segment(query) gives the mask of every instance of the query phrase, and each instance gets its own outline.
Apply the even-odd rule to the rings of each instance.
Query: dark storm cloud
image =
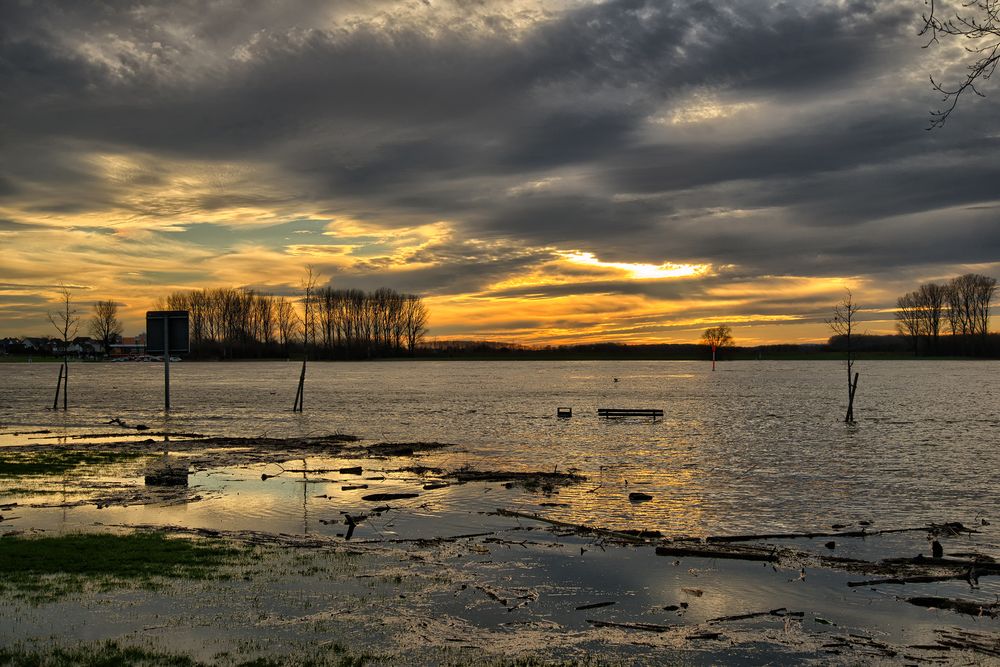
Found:
[[[732,263],[751,273],[829,275],[884,271],[916,265],[995,261],[1000,235],[994,208],[953,221],[928,219],[929,212],[993,202],[1000,163],[997,151],[998,114],[965,113],[942,132],[923,132],[932,99],[923,75],[915,9],[906,2],[651,2],[616,0],[533,13],[508,5],[421,7],[310,2],[3,3],[0,9],[0,196],[28,210],[62,214],[118,207],[166,219],[237,206],[285,206],[297,202],[385,226],[447,220],[466,236],[589,251],[607,261]],[[178,201],[122,200],[124,191],[162,184],[169,174],[149,167],[142,182],[107,183],[81,157],[93,152],[136,152],[173,159],[224,160],[267,165],[267,188],[200,193]],[[393,274],[406,289],[441,293],[469,291],[540,260],[532,255],[491,258],[465,252],[422,269]],[[705,132],[669,120],[705,94],[724,104],[748,104],[758,110],[707,122]],[[188,227],[196,243],[225,243],[229,234]],[[740,217],[719,216],[719,209],[743,210]],[[371,279],[342,275],[346,286]],[[281,243],[265,233],[261,242]]]

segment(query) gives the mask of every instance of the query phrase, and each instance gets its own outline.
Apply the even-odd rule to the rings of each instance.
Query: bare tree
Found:
[[[975,288],[973,301],[974,305],[972,317],[972,329],[974,334],[985,339],[989,334],[990,305],[997,288],[997,279],[982,275],[976,275],[974,282]]]
[[[415,353],[417,345],[423,338],[427,331],[428,309],[419,296],[410,294],[406,296],[404,301],[403,324],[404,336],[406,337],[408,350],[411,355]]]
[[[731,334],[731,328],[726,325],[719,325],[719,326],[706,329],[702,336],[702,342],[711,348],[712,356],[712,370],[715,371],[716,361],[716,350],[722,348],[734,346],[734,340]]]
[[[282,296],[275,300],[274,307],[276,322],[279,343],[283,351],[287,356],[290,345],[294,339],[299,320],[292,303]]]
[[[933,352],[937,353],[939,349],[939,339],[948,296],[948,289],[946,285],[928,283],[920,286],[917,293],[924,324],[923,329],[930,341]]]
[[[977,345],[982,343],[989,333],[990,304],[996,291],[997,279],[988,276],[970,273],[953,278],[948,286],[948,308],[947,315],[952,336],[960,336],[967,353],[975,353]]]
[[[831,330],[837,335],[845,339],[847,360],[847,372],[848,406],[845,418],[845,423],[854,423],[853,410],[853,405],[857,384],[857,374],[853,374],[854,362],[854,353],[852,343],[852,337],[855,333],[856,319],[860,306],[854,302],[852,292],[848,289],[843,300],[834,307],[834,316],[827,323]]]
[[[110,346],[124,331],[123,324],[118,315],[119,309],[118,304],[112,300],[96,302],[93,306],[93,314],[89,322],[89,332],[95,338],[101,341],[105,355],[108,355]]]
[[[924,317],[919,294],[915,292],[910,292],[897,298],[896,322],[895,326],[898,333],[911,339],[913,346],[914,357],[918,355],[919,341],[924,329]]]
[[[968,90],[981,97],[985,96],[977,87],[977,83],[988,80],[995,71],[1000,60],[1000,0],[924,0],[928,7],[922,18],[924,24],[919,34],[928,38],[926,47],[939,42],[942,38],[959,39],[972,59],[965,76],[959,83],[947,84],[930,77],[933,88],[942,95],[943,106],[931,112],[929,129],[942,127],[956,107],[962,95]]]
[[[308,265],[302,282],[303,294],[303,303],[304,349],[303,360],[297,392],[293,407],[293,411],[303,412],[304,386],[309,349],[310,337],[315,344],[316,321],[315,312],[314,295],[319,278],[319,274],[315,272],[312,265]]]
[[[61,297],[61,306],[59,310],[51,311],[47,314],[48,319],[60,334],[63,344],[63,361],[60,374],[60,382],[62,386],[63,410],[67,410],[68,398],[68,353],[69,341],[77,336],[80,318],[77,311],[73,306],[71,290],[63,284],[60,289]],[[57,406],[59,391],[59,386],[57,383],[56,398],[53,404],[54,410]]]

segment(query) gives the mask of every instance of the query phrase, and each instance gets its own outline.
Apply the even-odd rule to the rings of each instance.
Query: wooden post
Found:
[[[712,346],[712,371],[714,372],[716,369],[716,351],[717,347],[714,343]]]
[[[63,378],[64,366],[60,364],[59,371],[59,375],[52,408],[55,411],[58,407],[58,401]]]
[[[306,371],[306,364],[307,358],[304,358],[301,370],[295,402],[293,407],[293,411],[303,412],[304,390],[304,382]]]
[[[68,398],[67,399],[68,391],[68,358],[64,357],[63,389],[63,410],[66,411],[67,410]]]
[[[169,332],[169,316],[163,317],[164,335],[164,374],[165,396],[165,412],[170,412],[170,386],[169,365],[170,361]]]
[[[857,387],[859,373],[855,373],[849,396],[849,404],[845,421],[847,423],[854,423],[853,414],[853,404]]]

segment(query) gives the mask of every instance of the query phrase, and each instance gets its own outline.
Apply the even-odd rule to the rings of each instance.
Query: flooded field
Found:
[[[863,362],[854,427],[842,423],[846,378],[841,364],[824,362],[745,362],[724,364],[713,374],[707,364],[682,362],[409,362],[309,364],[304,414],[290,412],[299,366],[277,362],[213,364],[183,362],[172,366],[173,412],[162,414],[162,366],[155,364],[72,364],[69,411],[50,411],[57,367],[44,364],[0,365],[0,534],[7,540],[90,532],[128,534],[137,529],[262,549],[254,562],[238,564],[231,583],[175,583],[173,593],[84,589],[66,601],[11,597],[0,608],[9,623],[0,640],[34,648],[48,646],[45,627],[62,614],[71,618],[59,640],[70,644],[108,637],[163,649],[185,637],[185,654],[220,663],[273,655],[276,646],[313,646],[317,617],[332,625],[323,632],[392,664],[403,653],[430,664],[478,662],[515,656],[620,662],[884,661],[943,661],[1000,656],[996,600],[1000,598],[998,487],[1000,424],[995,362]],[[663,408],[664,419],[601,420],[595,412],[600,408]],[[345,553],[361,559],[346,573],[315,578]],[[195,613],[183,601],[192,594],[220,597]],[[139,610],[134,623],[108,611],[126,602]],[[266,628],[258,644],[246,648],[249,627]],[[208,638],[231,648],[224,658],[208,651]],[[258,620],[243,617],[249,599],[261,609]],[[152,614],[174,619],[150,633]],[[202,640],[189,639],[194,628],[216,627]],[[571,419],[556,418],[556,407],[573,407]],[[358,587],[358,570],[379,583]],[[286,568],[290,548],[302,562]]]
[[[504,467],[576,469],[611,488],[625,481],[656,496],[640,508],[601,493],[577,497],[560,515],[568,520],[601,524],[635,522],[675,534],[792,530],[860,519],[907,523],[940,520],[942,510],[971,518],[1000,505],[996,473],[1000,468],[1000,404],[997,397],[998,362],[874,362],[862,364],[855,428],[841,423],[846,395],[844,370],[837,362],[746,362],[722,364],[715,374],[702,362],[395,362],[310,365],[304,414],[290,412],[299,367],[293,363],[173,364],[173,410],[168,419],[162,413],[162,366],[157,364],[79,364],[71,367],[70,411],[49,411],[57,368],[43,364],[0,365],[0,443],[65,443],[82,434],[129,434],[109,421],[112,417],[149,426],[151,431],[229,436],[282,438],[345,432],[369,441],[455,443],[446,455],[450,462]],[[663,421],[609,421],[596,418],[597,407],[651,407],[665,410]],[[558,406],[573,407],[572,419],[555,418]],[[12,433],[48,429],[49,433],[14,437]]]

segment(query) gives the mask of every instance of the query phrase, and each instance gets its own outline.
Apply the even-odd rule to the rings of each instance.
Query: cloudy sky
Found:
[[[342,2],[311,0],[102,2],[2,0],[0,21],[0,335],[54,333],[45,319],[59,284],[70,285],[82,311],[101,298],[122,303],[129,334],[143,329],[142,313],[168,291],[226,285],[293,295],[308,264],[336,287],[390,288],[424,295],[431,312],[431,336],[541,343],[598,340],[677,342],[696,339],[706,326],[729,322],[739,343],[823,340],[830,334],[822,322],[847,288],[852,289],[872,333],[891,331],[894,298],[922,282],[974,271],[1000,277],[1000,89],[986,83],[987,99],[967,98],[944,128],[927,132],[929,110],[939,105],[927,75],[957,80],[962,72],[958,45],[921,49],[919,0],[566,1]]]

